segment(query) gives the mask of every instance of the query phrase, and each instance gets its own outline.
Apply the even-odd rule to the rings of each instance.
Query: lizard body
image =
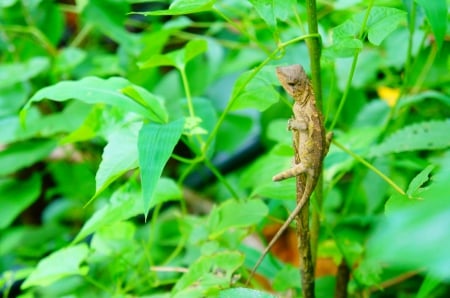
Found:
[[[266,255],[274,244],[283,233],[298,214],[311,195],[317,183],[322,166],[322,161],[328,150],[331,134],[325,135],[325,130],[321,115],[316,106],[315,98],[312,87],[304,70],[301,65],[290,65],[292,66],[277,67],[276,71],[279,81],[288,94],[294,99],[293,112],[293,118],[288,121],[288,129],[293,131],[293,143],[296,155],[294,166],[274,176],[272,181],[279,181],[300,175],[304,175],[300,181],[304,181],[302,197],[298,200],[295,208],[264,250],[250,274],[249,281]]]

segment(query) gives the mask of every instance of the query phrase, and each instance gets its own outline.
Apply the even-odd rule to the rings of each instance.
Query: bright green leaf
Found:
[[[386,7],[378,7],[374,6],[371,10],[366,24],[365,31],[368,35],[368,38],[371,43],[378,46],[383,40],[399,26],[399,24],[406,21],[406,12],[394,8]],[[350,19],[333,29],[334,43],[337,45],[342,44],[337,48],[342,48],[346,45],[345,40],[351,40],[355,38],[360,38],[361,29],[366,12],[366,10],[355,15]],[[355,44],[351,44],[351,49],[358,45]]]
[[[0,180],[0,229],[3,229],[9,226],[20,213],[28,207],[38,198],[41,191],[41,179],[39,175],[35,174],[30,179],[24,180],[26,179],[16,180],[10,179]]]
[[[137,86],[131,86],[131,85],[122,89],[121,92],[128,96],[139,104],[147,109],[152,116],[149,119],[158,123],[168,123],[168,114],[165,108],[162,100],[145,89],[141,87]]]
[[[106,104],[117,107],[125,111],[134,112],[148,118],[153,117],[153,114],[144,107],[140,105],[119,91],[132,84],[124,78],[114,77],[104,80],[96,77],[87,77],[77,81],[63,81],[52,86],[46,87],[40,90],[30,99],[22,110],[21,117],[23,119],[27,110],[33,102],[38,102],[45,99],[49,99],[60,102],[69,100],[70,99],[76,99],[89,104],[95,104],[99,103]]]
[[[434,168],[434,165],[429,165],[414,178],[411,182],[408,188],[407,193],[409,195],[414,195],[425,182],[429,180],[429,175]]]
[[[277,23],[275,15],[275,10],[276,2],[275,4],[273,0],[249,0],[259,15],[266,23],[271,30],[275,30]]]
[[[96,190],[95,197],[114,181],[126,172],[137,167],[138,165],[138,151],[137,142],[138,138],[136,133],[129,128],[124,128],[112,133],[109,138],[107,144],[104,149],[101,162],[98,170],[96,174]]]
[[[450,256],[447,251],[450,246],[450,235],[448,229],[450,225],[450,200],[448,200],[448,186],[450,182],[450,171],[443,167],[431,184],[421,193],[422,202],[388,213],[383,221],[373,233],[367,247],[367,260],[388,265],[392,267],[404,270],[419,269],[424,269],[432,276],[444,279],[450,278]]]
[[[299,279],[300,281],[300,271],[295,267],[291,265],[286,265],[288,266],[283,266],[282,268],[277,274],[274,278],[273,282],[273,286],[276,291],[279,292],[284,292],[289,290],[293,288],[300,288]]]
[[[170,6],[168,10],[163,10],[140,13],[138,14],[151,15],[181,15],[202,12],[211,10],[216,0],[175,0]]]
[[[239,202],[232,200],[230,200],[221,205],[210,214],[209,220],[212,237],[215,237],[232,228],[244,227],[256,224],[268,215],[268,207],[260,200],[254,199],[256,200],[249,200],[245,202]]]
[[[0,152],[0,175],[4,175],[12,173],[22,168],[30,166],[36,162],[48,156],[51,152],[56,146],[56,141],[52,140],[34,140],[25,142],[13,144],[6,149]]]
[[[398,27],[402,22],[405,23],[406,21],[406,12],[398,9],[387,7],[373,7],[370,13],[367,23],[368,40],[375,45],[380,45],[382,41]]]
[[[78,245],[65,248],[59,250],[42,259],[38,264],[36,268],[26,280],[22,286],[22,290],[34,286],[47,286],[58,280],[68,276],[79,275],[85,275],[88,273],[80,267],[81,262],[83,262],[87,256],[89,251],[87,245],[83,243]]]
[[[154,55],[149,59],[143,63],[139,64],[141,68],[145,69],[146,68],[162,66],[173,66],[179,69],[184,69],[185,65],[192,59],[196,56],[206,51],[207,49],[207,44],[206,40],[200,39],[189,41],[184,48],[170,52],[166,54],[160,54]]]
[[[385,213],[388,214],[400,210],[402,210],[410,206],[423,203],[423,199],[421,193],[424,189],[420,187],[429,180],[429,175],[434,168],[434,165],[429,165],[417,175],[413,178],[408,187],[407,194],[403,195],[398,193],[393,194],[385,204]]]
[[[206,256],[202,256],[195,262],[189,266],[189,271],[180,278],[175,285],[172,292],[174,294],[190,287],[195,286],[206,291],[212,287],[223,287],[228,285],[233,273],[244,263],[244,257],[241,253],[229,251],[225,251],[215,254]],[[207,297],[206,293],[202,293],[204,294],[199,296]],[[216,273],[220,271],[220,275]]]
[[[445,37],[447,27],[448,5],[445,0],[432,0],[434,1],[426,0],[415,0],[418,4],[424,8],[428,21],[435,36],[438,47],[439,49],[442,45]]]
[[[45,57],[35,57],[24,63],[4,64],[0,66],[0,89],[6,87],[10,86],[17,83],[26,81],[29,79],[34,77],[48,69],[50,64],[49,59]]]
[[[246,288],[229,288],[231,289],[221,290],[218,297],[221,298],[277,298],[274,295],[257,290]]]
[[[390,136],[382,143],[372,149],[371,156],[379,156],[391,153],[395,153],[408,151],[425,150],[435,150],[449,148],[450,146],[450,139],[448,136],[448,131],[450,131],[450,120],[444,121],[431,121],[414,124],[405,127],[394,133]]]
[[[143,191],[144,213],[146,215],[151,207],[156,203],[153,197],[156,185],[162,173],[163,169],[169,158],[175,146],[179,140],[183,131],[184,119],[178,119],[178,120],[165,124],[144,124],[139,133],[138,141],[139,164],[141,172],[142,187]]]
[[[143,202],[141,198],[141,190],[132,183],[127,183],[116,191],[114,193],[111,198],[110,202],[94,213],[85,223],[73,242],[76,243],[84,239],[91,234],[105,226],[128,219],[141,213],[143,209]],[[182,194],[178,186],[173,180],[163,177],[158,180],[153,197],[155,205],[172,200],[177,200],[181,198]]]
[[[238,79],[234,86],[232,97],[234,101],[232,106],[232,110],[236,110],[248,108],[254,108],[260,111],[263,111],[279,100],[279,96],[273,85],[275,84],[279,84],[275,77],[275,72],[272,66],[267,68],[259,72],[253,77],[253,71],[243,73]]]
[[[185,64],[191,60],[195,57],[203,53],[207,50],[207,41],[203,39],[195,39],[197,40],[192,40],[188,42],[184,49],[185,53],[184,62]]]

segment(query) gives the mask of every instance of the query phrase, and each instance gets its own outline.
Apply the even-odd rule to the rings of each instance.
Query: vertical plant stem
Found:
[[[348,294],[348,293],[347,289],[350,278],[350,269],[347,264],[344,257],[338,267],[336,282],[335,294],[334,298],[347,298]]]
[[[318,208],[313,212],[311,230],[309,226],[309,201],[302,209],[298,218],[297,228],[297,232],[299,243],[299,249],[302,260],[301,265],[301,278],[303,297],[315,297],[314,287],[315,283],[314,276],[317,245],[318,236],[320,228],[320,211],[323,199],[322,191],[323,185],[321,177],[316,185],[316,199]],[[321,87],[320,66],[321,46],[319,36],[316,38],[310,38],[306,42],[309,52],[312,75],[312,83],[318,110],[322,112],[322,96]],[[316,9],[316,0],[306,0],[308,30],[308,34],[318,34],[318,29]],[[297,203],[300,199],[303,192],[300,192],[301,177],[297,177]]]

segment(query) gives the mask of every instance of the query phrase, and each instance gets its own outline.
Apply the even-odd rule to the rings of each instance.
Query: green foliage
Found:
[[[295,204],[295,179],[273,183],[270,177],[291,165],[293,151],[286,123],[291,114],[291,104],[275,76],[275,66],[301,63],[309,73],[307,41],[320,37],[306,32],[308,16],[305,1],[233,0],[118,1],[114,0],[77,1],[74,5],[50,1],[11,1],[0,3],[0,213],[0,297],[10,297],[19,284],[22,297],[258,297],[299,296],[299,270],[272,255],[264,261],[258,273],[274,294],[270,294],[256,281],[247,289],[243,283],[266,241],[259,239],[274,222],[281,223]],[[324,262],[328,260],[333,271],[343,259],[352,271],[348,290],[352,296],[433,297],[448,296],[450,275],[449,240],[449,126],[450,109],[448,59],[449,50],[446,0],[367,1],[318,1],[316,14],[323,49],[321,63],[323,108],[326,127],[333,130],[335,142],[324,162],[324,173],[323,204],[313,199],[310,212],[322,221],[319,232],[312,236],[318,239],[318,272],[328,272]],[[316,279],[316,296],[333,297],[337,276],[326,273]],[[284,244],[284,255],[292,258],[296,245]]]

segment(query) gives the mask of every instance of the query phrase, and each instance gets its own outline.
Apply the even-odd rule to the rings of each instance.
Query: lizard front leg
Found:
[[[293,118],[288,120],[288,130],[301,131],[305,131],[309,128],[308,127],[306,120],[303,118]]]
[[[288,130],[292,130],[297,132],[294,138],[294,147],[298,149],[299,143],[299,137],[302,133],[304,135],[308,129],[307,122],[302,118],[298,117],[298,118],[289,119],[288,124]],[[276,175],[271,179],[274,181],[280,181],[285,179],[290,178],[309,171],[309,167],[305,166],[303,162],[295,165],[293,167],[280,173]]]

